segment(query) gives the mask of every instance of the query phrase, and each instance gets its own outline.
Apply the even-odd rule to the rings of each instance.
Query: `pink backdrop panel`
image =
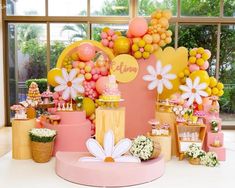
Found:
[[[120,92],[121,90],[122,97],[125,101],[120,103],[122,107],[123,105],[126,109],[126,129],[125,136],[129,138],[133,138],[137,136],[137,135],[144,134],[148,131],[150,131],[151,126],[147,123],[149,119],[154,118],[155,110],[155,105],[156,91],[155,89],[150,91],[147,88],[149,82],[143,81],[142,77],[148,73],[146,69],[148,65],[151,65],[155,67],[156,60],[156,56],[153,55],[152,54],[148,60],[138,60],[139,66],[139,72],[136,78],[132,81],[128,83],[120,83],[119,86]]]

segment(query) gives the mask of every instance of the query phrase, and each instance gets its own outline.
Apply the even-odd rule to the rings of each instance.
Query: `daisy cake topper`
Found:
[[[115,145],[114,144],[114,135],[112,130],[111,130],[107,132],[106,131],[104,138],[104,145],[102,149],[102,147],[98,142],[97,140],[91,138],[87,140],[86,144],[88,151],[95,157],[83,157],[79,158],[79,161],[84,162],[128,162],[137,163],[141,162],[139,158],[129,155],[123,155],[128,152],[132,145],[132,141],[130,139],[126,138],[121,140]]]

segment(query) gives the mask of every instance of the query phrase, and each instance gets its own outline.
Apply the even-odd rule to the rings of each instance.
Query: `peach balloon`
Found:
[[[203,65],[199,67],[203,70],[205,70],[209,68],[209,62],[207,61],[205,61]]]
[[[129,24],[129,28],[130,34],[134,36],[135,37],[140,37],[142,36],[147,32],[148,28],[148,24],[146,20],[144,18],[140,17],[136,17],[134,18],[131,20],[130,20]]]
[[[153,40],[152,36],[148,34],[144,35],[143,39],[146,43],[151,44]]]
[[[167,28],[169,25],[167,18],[163,17],[159,19],[159,24],[163,27]]]
[[[192,72],[196,71],[200,69],[198,65],[194,64],[190,64],[189,67],[189,71]]]
[[[102,94],[105,89],[107,84],[109,80],[107,76],[103,76],[99,78],[96,83],[96,89],[99,94]]]
[[[84,61],[89,61],[95,57],[95,48],[93,44],[89,43],[81,43],[81,44],[78,48],[78,54],[80,59]]]
[[[126,33],[126,35],[128,38],[132,38],[134,36],[130,33],[129,29]]]

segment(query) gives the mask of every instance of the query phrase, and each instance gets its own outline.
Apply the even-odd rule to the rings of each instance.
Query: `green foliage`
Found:
[[[46,44],[41,43],[38,39],[34,38],[35,39],[31,39],[22,43],[21,49],[22,53],[29,56],[29,61],[26,66],[26,68],[28,71],[28,78],[37,78],[46,77]]]
[[[26,80],[25,84],[28,89],[30,85],[33,81],[34,82],[37,83],[39,88],[40,93],[44,92],[45,90],[46,92],[47,86],[47,79],[43,78],[39,79],[32,79]]]
[[[235,113],[235,87],[231,87],[233,88],[225,88],[224,90],[224,94],[220,99],[219,104],[220,102],[220,107],[222,112],[231,113]]]
[[[31,133],[29,133],[29,134],[31,141],[38,142],[44,142],[42,143],[50,142],[54,141],[56,135],[52,137],[44,137],[46,136],[40,137]]]
[[[219,16],[220,10],[220,0],[181,0],[181,14],[184,16]]]
[[[77,41],[77,40],[82,38],[83,39],[87,38],[87,25],[85,24],[77,24],[73,25],[66,25],[62,28],[61,32],[70,31],[74,33],[70,38],[69,41],[70,39],[69,43],[71,43]]]
[[[50,66],[51,68],[55,67],[60,54],[61,54],[64,49],[65,49],[66,45],[63,43],[65,42],[55,41],[51,44],[51,50],[50,48],[51,52],[50,61]]]
[[[139,15],[144,16],[148,16],[157,9],[169,9],[171,10],[173,15],[176,15],[177,7],[177,0],[166,0],[162,2],[159,2],[155,0],[139,0],[138,5],[139,6],[138,11]]]

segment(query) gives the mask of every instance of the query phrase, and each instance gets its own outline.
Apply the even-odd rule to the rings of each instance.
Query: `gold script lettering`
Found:
[[[122,74],[125,73],[129,72],[129,73],[133,72],[136,73],[138,71],[136,67],[128,66],[124,64],[126,63],[122,62],[121,61],[120,65],[115,66],[115,63],[112,63],[112,68],[113,72],[118,72]]]

